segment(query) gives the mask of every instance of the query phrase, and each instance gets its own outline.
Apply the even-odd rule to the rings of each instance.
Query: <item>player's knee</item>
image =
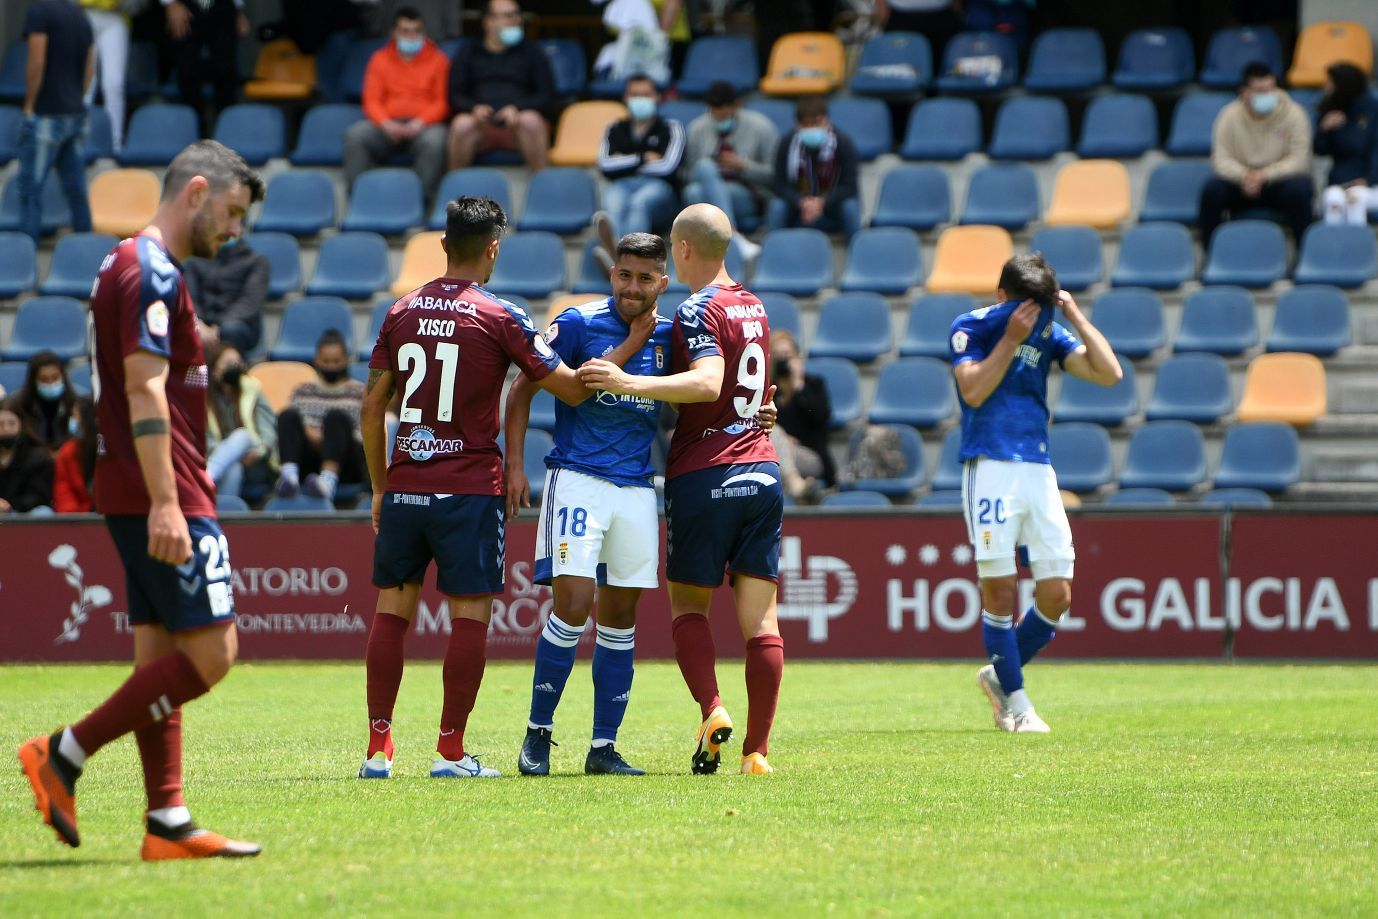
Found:
[[[238,649],[237,636],[233,628],[224,632],[221,640],[199,642],[183,649],[201,678],[208,687],[215,685],[225,677],[237,659]]]
[[[983,604],[986,610],[997,615],[1012,615],[1017,599],[1017,580],[1013,577],[992,577],[982,579],[981,583]]]
[[[1047,581],[1041,581],[1037,583],[1035,591],[1035,602],[1040,612],[1048,619],[1055,620],[1070,608],[1072,595],[1071,582],[1065,579],[1054,579]]]

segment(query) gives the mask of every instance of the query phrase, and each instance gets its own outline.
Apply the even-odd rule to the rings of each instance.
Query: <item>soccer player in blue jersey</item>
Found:
[[[1109,344],[1058,283],[1054,271],[1038,253],[1015,256],[1003,265],[997,293],[1000,302],[959,316],[951,326],[950,353],[962,409],[963,506],[981,582],[983,605],[983,639],[990,663],[979,670],[978,683],[992,704],[996,726],[1010,732],[1048,733],[1049,727],[1036,713],[1024,689],[1022,668],[1053,638],[1059,617],[1070,607],[1074,554],[1070,529],[1048,453],[1047,378],[1054,360],[1074,376],[1107,387],[1120,381],[1123,373]],[[1014,617],[1017,593],[1016,547],[1026,546],[1035,583],[1035,601],[1015,627]],[[1076,334],[1053,319],[1058,308]]]

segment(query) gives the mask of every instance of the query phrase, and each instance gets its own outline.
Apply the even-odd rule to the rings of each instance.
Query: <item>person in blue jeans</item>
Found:
[[[611,218],[613,230],[606,235],[614,239],[623,234],[635,232],[653,232],[656,226],[668,224],[679,208],[678,175],[685,151],[685,132],[680,122],[657,115],[659,94],[651,78],[635,74],[627,80],[624,98],[630,117],[611,123],[607,128],[599,151],[598,167],[608,182],[603,194],[604,209]]]
[[[23,121],[18,137],[20,229],[37,241],[41,233],[42,189],[50,169],[56,168],[71,214],[72,229],[89,232],[91,223],[86,184],[84,143],[88,125],[83,96],[94,74],[95,54],[91,27],[81,8],[68,0],[35,0],[29,5],[22,30],[28,52]]]

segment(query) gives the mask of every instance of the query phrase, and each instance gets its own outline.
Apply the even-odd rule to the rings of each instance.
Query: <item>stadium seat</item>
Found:
[[[54,247],[47,276],[39,285],[38,292],[45,296],[59,296],[85,299],[90,297],[97,272],[105,258],[119,241],[113,236],[101,233],[71,233],[61,238]]]
[[[71,218],[65,195],[62,191],[56,170],[52,170],[45,181],[41,193],[41,234],[48,237],[59,229],[71,226]],[[0,196],[0,230],[20,230],[19,184],[12,176],[5,184]]]
[[[1030,251],[1041,253],[1057,274],[1058,281],[1062,288],[1071,291],[1082,291],[1101,280],[1104,273],[1100,239],[1095,230],[1088,226],[1050,226],[1036,232],[1029,246]]]
[[[981,115],[978,106],[970,99],[940,97],[921,101],[911,110],[899,156],[906,160],[926,160],[949,161],[959,160],[981,148],[982,142]]]
[[[161,183],[154,173],[145,169],[115,169],[98,173],[88,185],[88,198],[94,231],[109,234],[121,239],[135,235],[152,221],[161,195]]]
[[[920,356],[947,359],[949,355],[949,338],[952,324],[958,316],[978,308],[978,301],[968,293],[923,294],[915,299],[910,309],[905,332],[899,346],[899,352],[902,357]]]
[[[1043,220],[1050,225],[1084,225],[1101,229],[1112,229],[1130,217],[1131,199],[1128,171],[1116,160],[1087,160],[1070,162],[1059,170],[1054,186],[1052,200]]]
[[[1293,277],[1296,284],[1317,284],[1348,288],[1361,287],[1378,274],[1378,247],[1375,243],[1374,232],[1368,226],[1312,224],[1303,235],[1298,260]]]
[[[870,162],[882,154],[892,152],[894,145],[890,112],[886,103],[878,99],[845,96],[832,99],[828,104],[829,120],[837,130],[846,135],[855,143],[860,162]]]
[[[1203,283],[1209,285],[1234,285],[1251,288],[1265,288],[1284,277],[1286,272],[1286,242],[1282,228],[1269,220],[1241,219],[1222,224],[1211,238],[1206,264],[1202,274]]]
[[[1070,148],[1070,132],[1067,108],[1063,100],[1053,97],[1024,96],[1009,98],[1002,103],[997,113],[987,154],[993,160],[1045,160]]]
[[[270,299],[279,299],[300,289],[303,283],[300,256],[300,248],[294,236],[278,232],[255,232],[245,236],[242,242],[269,259],[270,275],[268,295]]]
[[[894,226],[926,231],[951,220],[950,194],[946,172],[935,166],[899,164],[889,169],[882,179],[870,225],[874,227]]]
[[[0,359],[8,361],[26,361],[39,351],[50,350],[56,353],[64,362],[85,354],[87,350],[86,310],[78,300],[64,296],[40,296],[23,302],[15,315],[9,340],[0,351]],[[89,294],[89,287],[82,295]]]
[[[124,145],[116,156],[122,166],[165,165],[184,148],[200,138],[196,111],[185,104],[145,104],[133,112],[129,122]]]
[[[687,130],[690,124],[697,118],[708,113],[708,106],[702,101],[682,99],[660,101],[656,112],[662,117],[668,120],[678,121]]]
[[[333,513],[335,509],[333,503],[325,497],[303,494],[299,494],[290,497],[276,496],[271,497],[263,507],[263,511],[269,513]]]
[[[860,362],[869,362],[889,352],[894,347],[888,307],[882,295],[871,293],[847,293],[831,297],[823,302],[820,309],[818,325],[808,352],[810,357],[838,357]]]
[[[1141,223],[1126,230],[1121,239],[1119,258],[1111,278],[1112,285],[1143,287],[1160,290],[1175,289],[1194,277],[1196,272],[1195,248],[1190,233],[1179,223]]]
[[[256,232],[267,231],[285,232],[298,237],[314,235],[336,223],[336,203],[334,187],[330,177],[321,171],[295,169],[278,173],[269,181],[265,198],[253,227]]]
[[[364,76],[373,53],[386,45],[389,39],[384,37],[380,38],[356,39],[351,43],[341,71],[340,82],[344,97],[350,102],[359,102],[362,96]]]
[[[1270,352],[1302,352],[1326,357],[1349,345],[1352,341],[1350,308],[1344,293],[1335,287],[1317,286],[1295,286],[1279,298],[1274,314],[1273,325],[1264,348]]]
[[[782,35],[772,47],[766,74],[759,82],[760,92],[772,96],[786,96],[819,95],[833,92],[842,84],[846,76],[846,65],[843,45],[837,37],[829,32],[795,32]]]
[[[588,66],[582,46],[577,39],[564,38],[543,40],[541,44],[551,68],[557,94],[564,99],[583,95],[587,84]]]
[[[798,296],[814,296],[820,290],[833,285],[833,270],[831,245],[826,234],[814,228],[789,228],[770,232],[765,238],[752,281],[752,289],[758,291],[779,291]]]
[[[676,83],[680,95],[696,99],[704,96],[712,83],[722,81],[730,83],[739,95],[747,95],[755,89],[761,76],[755,43],[746,35],[709,35],[693,39],[686,52],[682,71]]]
[[[874,397],[867,419],[872,424],[898,424],[924,429],[936,427],[954,418],[956,411],[951,373],[948,362],[934,358],[915,357],[897,359],[883,366],[878,378]]]
[[[1144,223],[1170,221],[1193,226],[1198,222],[1200,196],[1204,184],[1214,173],[1208,160],[1190,160],[1161,163],[1149,175],[1138,219]]]
[[[918,237],[912,230],[901,227],[873,227],[857,232],[850,241],[846,265],[838,288],[843,291],[869,291],[889,295],[902,295],[922,281],[922,255]]]
[[[838,358],[812,358],[806,363],[809,374],[822,377],[827,387],[832,413],[829,426],[832,430],[840,429],[860,419],[863,413],[860,377],[856,364],[849,360]]]
[[[1157,488],[1173,492],[1186,491],[1205,481],[1206,475],[1205,445],[1201,432],[1194,424],[1182,421],[1155,421],[1146,423],[1131,436],[1124,468],[1119,478],[1120,488]]]
[[[1195,291],[1187,297],[1183,307],[1179,330],[1173,341],[1173,349],[1176,353],[1203,351],[1228,356],[1236,355],[1257,345],[1258,333],[1253,299],[1247,290],[1232,286],[1216,286]]]
[[[306,111],[299,129],[296,146],[290,156],[291,163],[297,167],[320,166],[341,166],[342,160],[343,136],[350,126],[365,117],[359,105],[348,103],[328,103],[315,106]]]
[[[537,389],[531,402],[528,426],[553,433],[556,422],[556,399],[549,391],[542,389]]]
[[[937,464],[932,477],[931,486],[936,491],[959,490],[962,486],[963,464],[960,458],[962,435],[961,425],[957,425],[947,431],[943,439]]]
[[[218,113],[213,135],[215,139],[238,152],[252,165],[260,165],[271,158],[284,156],[286,151],[285,140],[285,128],[282,112],[278,107],[262,104],[240,104],[231,106]]]
[[[68,367],[68,381],[74,392],[78,395],[89,399],[92,394],[92,374],[88,350],[88,360],[73,360]]]
[[[0,361],[0,399],[14,396],[23,385],[27,376],[27,361]]]
[[[1287,74],[1287,83],[1294,87],[1322,87],[1326,80],[1326,70],[1331,64],[1342,61],[1356,65],[1366,74],[1372,74],[1373,56],[1373,43],[1370,35],[1362,24],[1350,21],[1319,21],[1306,26],[1298,37],[1292,64]]]
[[[368,299],[378,292],[388,289],[390,276],[387,243],[380,235],[368,232],[345,232],[326,239],[319,250],[314,273],[305,291],[310,296],[341,297],[347,299]]]
[[[879,492],[866,490],[862,491],[853,490],[836,492],[825,496],[819,504],[822,508],[887,508],[892,506],[889,498]]]
[[[1110,507],[1127,508],[1167,507],[1176,505],[1176,500],[1170,492],[1157,488],[1121,488],[1105,498],[1103,504]]]
[[[290,302],[284,310],[276,342],[269,352],[269,360],[277,362],[294,361],[308,363],[313,360],[318,339],[326,330],[333,329],[345,336],[347,352],[353,353],[352,319],[349,304],[344,300],[334,296],[314,296]]]
[[[541,231],[567,235],[578,233],[587,228],[598,205],[598,190],[592,175],[587,169],[565,168],[553,168],[540,171],[531,177],[526,196],[524,210],[516,225],[521,231]]]
[[[93,107],[88,109],[88,131],[84,145],[85,162],[88,166],[98,159],[114,159],[113,131],[109,115],[103,107]],[[3,152],[0,152],[0,166],[4,161]]]
[[[598,153],[607,125],[613,122],[627,117],[627,110],[621,102],[606,100],[592,100],[573,103],[561,113],[556,131],[554,144],[548,156],[551,166],[591,167],[597,164]]]
[[[906,461],[906,469],[896,477],[886,479],[874,478],[839,484],[842,490],[872,491],[892,497],[905,498],[924,483],[924,465],[922,443],[916,430],[904,425],[885,425],[898,433],[900,446]],[[851,443],[854,447],[865,434],[865,428],[860,428],[852,435]]]
[[[1274,422],[1257,422],[1233,425],[1227,432],[1223,444],[1220,463],[1212,483],[1217,488],[1253,488],[1272,493],[1284,491],[1301,478],[1301,469],[1299,439],[1296,430],[1290,425]]]
[[[551,292],[564,288],[566,278],[563,242],[551,232],[517,232],[503,241],[492,275],[486,287],[500,296],[511,294],[535,299],[547,297]]]
[[[1081,494],[1094,492],[1110,483],[1114,477],[1109,435],[1099,424],[1080,422],[1060,422],[1050,426],[1048,437],[1048,451],[1059,489]]]
[[[1117,427],[1139,412],[1137,381],[1134,367],[1125,357],[1118,357],[1123,374],[1122,380],[1111,387],[1104,387],[1068,374],[1062,375],[1060,392],[1052,411],[1053,418],[1059,422],[1084,422]]]
[[[463,196],[478,196],[490,198],[498,203],[511,221],[514,215],[511,205],[511,197],[506,177],[500,170],[486,167],[473,167],[448,172],[443,179],[437,194],[428,224],[429,230],[444,230],[446,226],[446,208],[451,201]]]
[[[291,38],[281,38],[266,43],[260,48],[253,76],[243,87],[244,96],[249,99],[277,102],[308,100],[316,90],[316,70],[314,57],[301,52]]]
[[[546,469],[544,459],[554,448],[553,439],[549,433],[533,426],[527,429],[524,447],[524,464],[530,487],[531,498],[533,505],[538,504],[543,493]]]
[[[768,291],[760,293],[759,298],[766,311],[769,327],[772,331],[785,330],[791,333],[802,348],[803,338],[799,304],[792,295],[776,291]]]
[[[915,502],[915,506],[922,508],[944,508],[961,507],[966,503],[960,490],[935,490],[922,496]]]
[[[948,41],[944,52],[941,70],[936,79],[936,85],[940,94],[964,93],[993,93],[1008,90],[1018,82],[1018,51],[1015,40],[1011,36],[995,32],[961,32]]]
[[[0,231],[0,299],[8,299],[33,289],[36,282],[36,247],[32,239],[26,234],[16,231]]]
[[[1265,63],[1275,75],[1283,72],[1282,48],[1277,36],[1269,26],[1248,26],[1220,29],[1213,34],[1208,45],[1203,66],[1198,79],[1205,86],[1213,89],[1234,90],[1239,86],[1244,66],[1255,61]]]
[[[1031,167],[1021,163],[984,166],[972,174],[968,183],[966,201],[959,219],[960,224],[992,225],[1010,230],[1019,230],[1038,219],[1040,212],[1037,178]]]
[[[403,254],[401,267],[388,292],[394,297],[400,297],[445,274],[448,266],[446,254],[443,245],[444,232],[436,230],[417,233],[408,239]]]
[[[20,107],[9,105],[0,105],[0,167],[8,164],[17,154],[18,135],[23,121],[22,113]]]
[[[1266,509],[1273,507],[1273,502],[1270,496],[1264,491],[1253,488],[1215,488],[1202,495],[1200,501],[1201,505],[1228,508],[1242,507]]]
[[[1024,87],[1031,92],[1065,93],[1088,90],[1104,82],[1106,75],[1106,61],[1104,44],[1098,31],[1087,28],[1058,28],[1041,32],[1033,42]]]
[[[261,385],[265,396],[275,413],[280,414],[288,406],[293,391],[300,385],[317,380],[317,376],[313,367],[308,363],[294,360],[284,361],[261,361],[251,366],[247,373]]]
[[[249,512],[250,508],[247,502],[240,495],[233,494],[217,493],[216,500],[216,508],[217,514],[226,513],[244,513]]]
[[[932,293],[965,293],[987,297],[993,295],[1002,266],[1013,254],[1013,244],[1008,232],[1003,228],[992,226],[958,226],[944,229],[938,239],[933,265],[925,287]]]
[[[1117,66],[1111,77],[1112,84],[1122,89],[1159,91],[1178,87],[1193,80],[1196,71],[1194,47],[1190,35],[1180,27],[1138,29],[1130,33],[1121,44]]]
[[[357,359],[362,362],[366,362],[370,359],[383,323],[389,311],[396,301],[393,296],[387,295],[377,299],[371,308],[367,334],[360,342],[356,354]]]
[[[25,101],[26,89],[26,73],[28,54],[27,42],[17,39],[13,44],[8,46],[0,63],[0,100],[18,105]]]
[[[1215,119],[1222,108],[1236,97],[1233,93],[1217,92],[1198,92],[1185,94],[1179,99],[1174,109],[1167,139],[1163,147],[1169,155],[1183,157],[1210,157],[1212,132]]]
[[[850,85],[851,92],[862,95],[886,97],[910,97],[925,91],[933,75],[932,51],[927,36],[914,32],[893,31],[874,34],[863,45]]]
[[[1147,357],[1166,343],[1164,309],[1158,294],[1148,289],[1133,286],[1108,290],[1096,299],[1093,310],[1094,322],[1117,354],[1135,358]]]
[[[746,102],[745,107],[765,117],[771,121],[780,137],[786,137],[795,127],[795,104],[787,100],[758,96]]]
[[[1282,422],[1298,427],[1311,425],[1327,413],[1327,387],[1325,367],[1319,358],[1311,354],[1276,352],[1259,355],[1249,363],[1237,417],[1243,422],[1268,421]]]
[[[1158,146],[1159,138],[1156,112],[1151,101],[1146,96],[1130,94],[1112,94],[1095,97],[1087,107],[1083,118],[1081,134],[1076,150],[1081,158],[1130,158],[1137,157]]]
[[[579,263],[578,274],[570,286],[571,293],[594,295],[608,295],[612,293],[610,277],[593,255],[594,250],[600,243],[596,237],[591,237],[585,243]]]
[[[1221,356],[1208,353],[1187,353],[1175,355],[1158,366],[1150,402],[1145,412],[1145,420],[1180,420],[1203,424],[1214,424],[1233,411],[1233,400],[1228,367]]]
[[[369,170],[359,175],[350,191],[349,204],[341,226],[342,230],[371,232],[387,235],[401,235],[411,228],[421,226],[425,219],[423,204],[424,192],[419,178],[413,170],[405,168],[380,168]]]

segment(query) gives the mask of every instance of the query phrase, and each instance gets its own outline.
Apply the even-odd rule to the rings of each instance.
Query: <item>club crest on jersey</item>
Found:
[[[170,317],[169,311],[163,300],[158,300],[147,308],[145,316],[147,326],[151,335],[163,337],[169,333]]]
[[[657,344],[654,348],[654,364],[657,369],[663,369],[664,365],[664,359],[663,346]]]
[[[405,436],[398,435],[396,444],[398,450],[409,455],[414,461],[426,461],[438,454],[450,454],[464,451],[464,443],[462,439],[454,438],[437,438],[433,430],[425,426],[416,426]]]

